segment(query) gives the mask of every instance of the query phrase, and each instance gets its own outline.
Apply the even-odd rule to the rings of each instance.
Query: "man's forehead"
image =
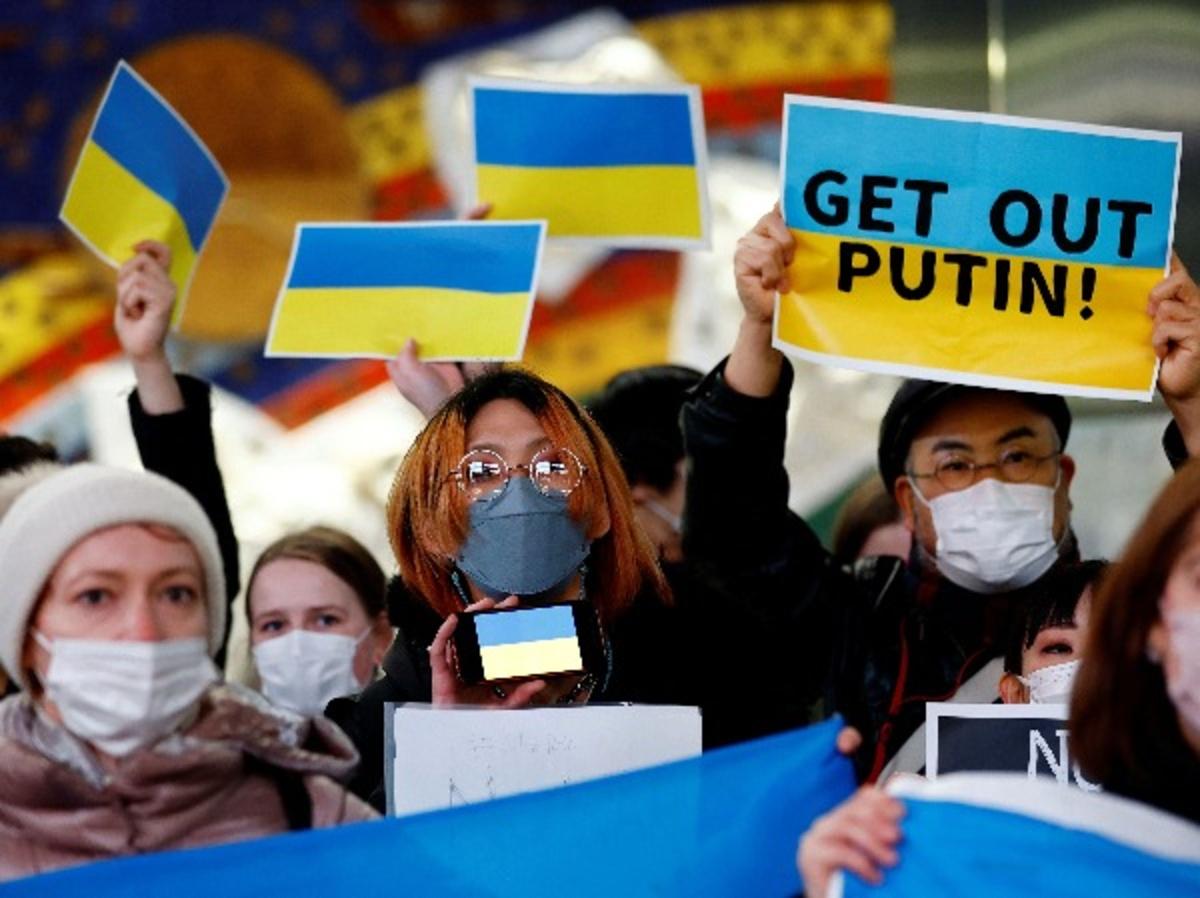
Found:
[[[995,393],[970,393],[948,399],[917,429],[912,442],[912,449],[931,449],[940,443],[959,444],[981,448],[1023,438],[1054,440],[1055,429],[1051,418],[1017,394]]]

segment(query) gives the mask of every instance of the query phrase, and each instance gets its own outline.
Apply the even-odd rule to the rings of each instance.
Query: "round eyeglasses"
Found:
[[[504,491],[513,471],[524,472],[539,491],[548,496],[566,496],[579,486],[587,469],[572,451],[563,447],[547,447],[537,452],[528,464],[509,465],[498,452],[488,449],[475,449],[466,453],[449,475],[472,502],[497,496]]]
[[[1039,456],[1025,450],[1012,449],[1004,452],[998,460],[993,462],[978,463],[966,457],[953,455],[940,459],[932,472],[925,473],[909,472],[909,476],[917,479],[933,478],[948,491],[957,491],[973,486],[985,469],[995,469],[1000,479],[1012,483],[1023,483],[1032,479],[1042,464],[1061,455],[1059,451]]]

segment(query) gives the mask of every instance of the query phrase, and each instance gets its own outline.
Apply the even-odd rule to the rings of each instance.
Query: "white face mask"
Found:
[[[1073,660],[1041,668],[1017,679],[1029,689],[1029,702],[1035,704],[1069,704],[1074,680],[1080,665],[1080,660]]]
[[[1034,582],[1053,565],[1059,554],[1059,547],[1052,536],[1056,488],[1026,483],[1006,483],[993,478],[986,478],[966,489],[947,493],[927,501],[912,480],[913,489],[919,501],[930,509],[937,540],[935,563],[938,569],[947,579],[965,589],[981,593],[998,593],[1020,588]]]
[[[154,642],[48,638],[34,630],[34,638],[52,657],[44,682],[47,695],[57,708],[66,729],[106,754],[119,757],[170,734],[186,719],[209,686],[220,676],[208,653],[207,642],[202,637]]]
[[[358,646],[372,631],[369,627],[356,638],[337,634],[295,629],[285,635],[262,642],[253,648],[254,660],[263,684],[263,693],[273,704],[306,717],[320,716],[331,699],[357,692],[362,686],[353,672],[354,661]]]

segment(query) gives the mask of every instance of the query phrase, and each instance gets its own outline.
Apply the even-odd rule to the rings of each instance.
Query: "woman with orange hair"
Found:
[[[389,533],[400,571],[389,600],[392,621],[401,631],[383,664],[385,676],[355,698],[332,702],[327,713],[350,733],[363,752],[363,768],[354,788],[381,804],[382,701],[486,704],[505,707],[593,700],[698,703],[685,654],[694,642],[684,633],[685,617],[672,607],[653,547],[636,524],[629,489],[612,448],[589,415],[562,391],[525,370],[503,369],[473,380],[439,409],[415,441],[398,470],[388,504]],[[452,639],[458,612],[566,601],[589,601],[598,615],[606,644],[606,669],[597,674],[549,676],[532,681],[465,686],[455,674]]]

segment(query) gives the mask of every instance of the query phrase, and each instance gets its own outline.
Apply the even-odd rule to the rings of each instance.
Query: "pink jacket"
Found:
[[[257,765],[298,773],[311,799],[314,828],[376,818],[374,810],[333,781],[349,776],[359,759],[349,739],[325,718],[309,721],[277,712],[261,698],[237,687],[216,686],[205,695],[195,720],[181,731],[125,757],[115,771],[106,771],[82,742],[39,714],[23,694],[0,702],[0,881],[112,857],[246,840],[288,830],[279,787],[270,777],[246,769],[248,757]]]

